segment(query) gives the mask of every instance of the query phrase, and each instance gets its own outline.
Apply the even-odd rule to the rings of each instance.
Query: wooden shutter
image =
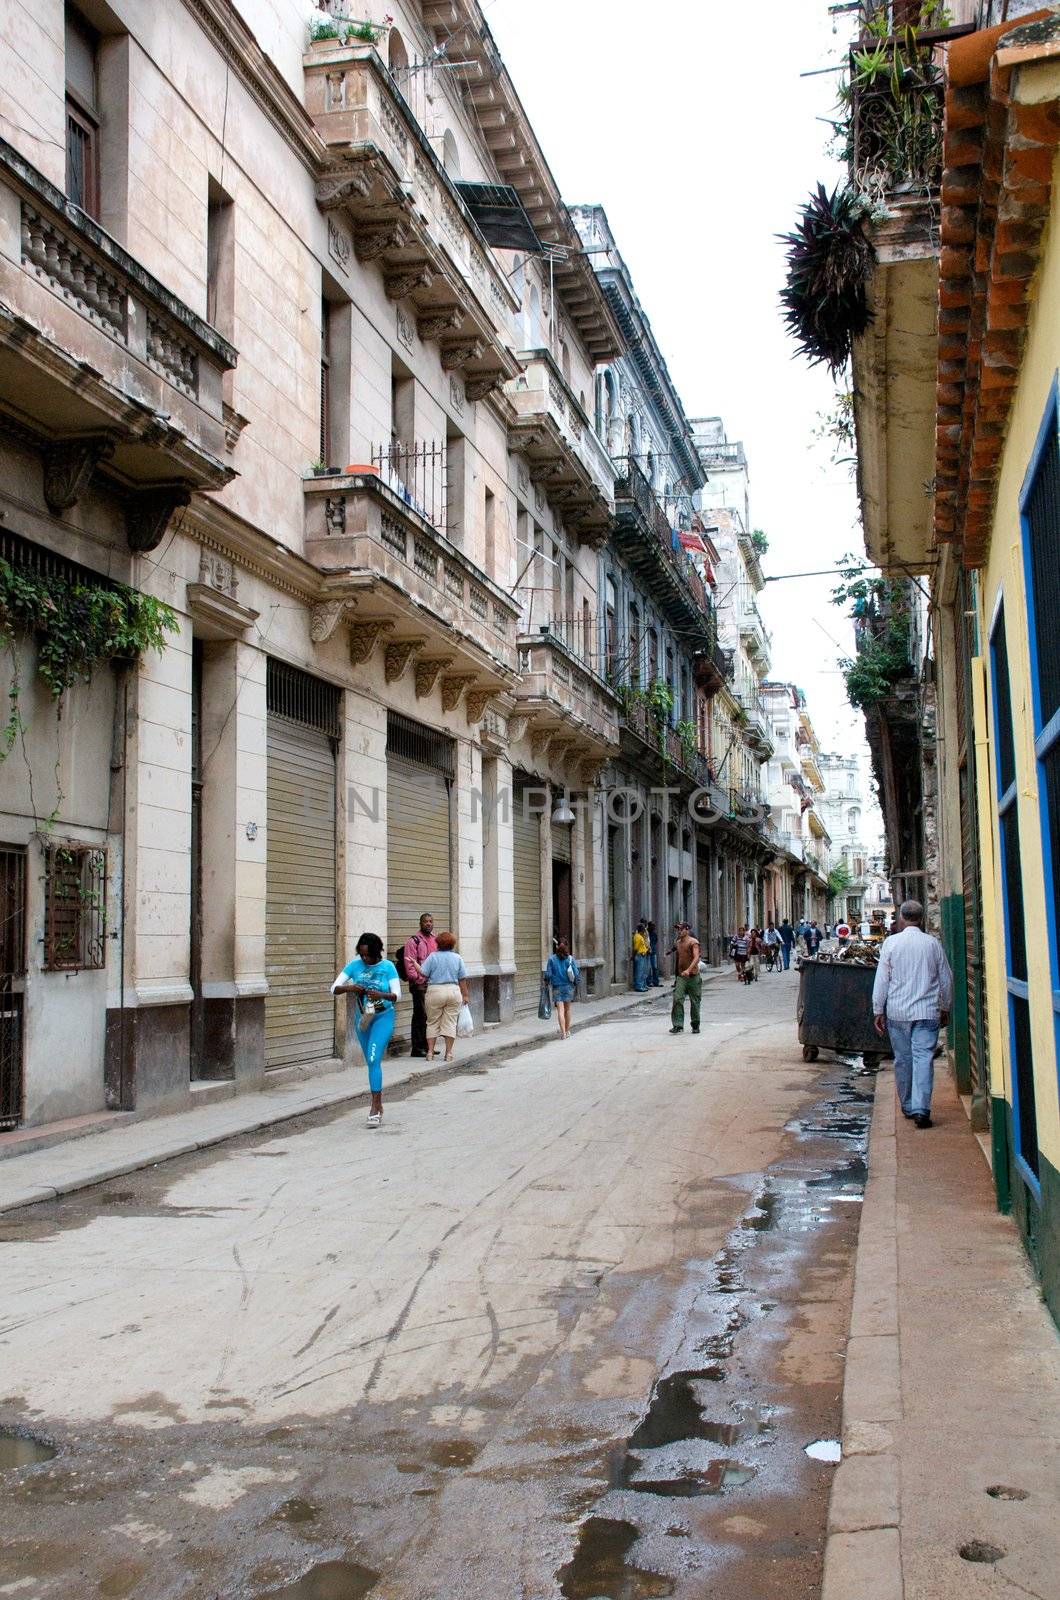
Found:
[[[541,942],[541,823],[539,815],[524,801],[525,790],[516,786],[513,797],[514,950],[516,966],[515,987],[515,1009],[525,1009],[536,1002],[540,987],[540,975],[543,964]]]
[[[269,1068],[335,1057],[335,1005],[329,991],[338,968],[336,881],[336,767],[333,741],[326,733],[269,712],[267,735],[267,848],[266,971],[269,986],[265,1011],[265,1058]]]

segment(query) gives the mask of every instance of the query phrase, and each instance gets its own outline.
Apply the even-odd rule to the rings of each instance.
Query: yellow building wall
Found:
[[[1060,202],[1060,157],[1053,171],[1053,217],[1044,241],[1035,301],[1030,316],[1025,353],[1002,460],[992,537],[981,589],[983,650],[988,654],[989,631],[1000,597],[1004,596],[1017,774],[1017,794],[1039,1147],[1054,1169],[1060,1169],[1060,1115],[1050,967],[1051,919],[1047,911],[1037,773],[1033,744],[1033,713],[1019,498],[1060,361],[1060,231],[1056,210]],[[984,892],[984,928],[992,1074],[997,1085],[997,1063],[1003,1063],[1004,1094],[1011,1104],[1011,1076],[998,832],[992,682],[986,677],[991,716],[988,758],[980,766],[980,783],[989,774],[989,807],[983,806],[979,816],[990,825],[983,835]],[[987,730],[977,725],[976,730],[977,742],[985,742]]]

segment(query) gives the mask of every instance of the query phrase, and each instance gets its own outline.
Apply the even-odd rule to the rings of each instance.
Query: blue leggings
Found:
[[[378,1094],[382,1089],[382,1062],[393,1034],[396,1018],[396,1007],[391,1004],[378,1009],[369,1029],[363,1030],[359,1025],[356,1030],[356,1036],[367,1065],[370,1091]]]

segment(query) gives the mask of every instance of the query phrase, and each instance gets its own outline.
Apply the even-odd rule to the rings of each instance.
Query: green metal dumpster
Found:
[[[808,1061],[816,1060],[820,1048],[846,1055],[862,1054],[866,1065],[877,1064],[880,1058],[891,1053],[889,1037],[878,1035],[873,1024],[872,995],[875,967],[818,959],[803,959],[800,968],[800,983],[797,1012],[798,1038],[803,1047],[803,1058]]]

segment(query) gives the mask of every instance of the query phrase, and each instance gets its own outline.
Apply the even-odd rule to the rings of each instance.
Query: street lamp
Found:
[[[576,820],[575,815],[570,805],[568,793],[564,791],[557,799],[551,815],[551,824],[565,826],[572,826]]]

